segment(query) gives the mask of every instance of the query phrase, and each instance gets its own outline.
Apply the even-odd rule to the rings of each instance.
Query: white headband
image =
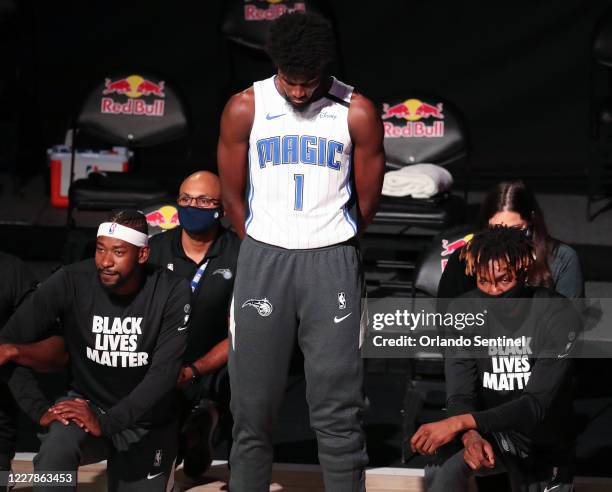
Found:
[[[148,246],[148,236],[145,234],[115,222],[104,222],[98,227],[97,237],[104,236],[116,238],[125,241],[138,247]]]

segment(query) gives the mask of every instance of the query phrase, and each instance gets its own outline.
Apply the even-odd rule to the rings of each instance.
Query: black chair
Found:
[[[384,144],[388,171],[419,163],[431,163],[448,168],[454,176],[464,179],[464,199],[467,200],[469,184],[469,136],[466,125],[459,111],[452,104],[437,97],[417,95],[410,95],[410,97],[392,99],[390,103],[383,103],[382,114],[384,129]],[[459,219],[464,219],[456,214],[465,211],[456,207],[464,204],[456,198],[445,193],[427,200],[383,196],[375,221],[380,222],[423,225],[439,231],[452,226]]]
[[[400,98],[389,99],[382,107],[382,116],[385,134],[384,143],[387,161],[387,170],[394,170],[414,164],[431,163],[447,168],[455,178],[463,180],[464,190],[463,197],[448,193],[441,193],[428,199],[382,196],[378,213],[363,239],[370,292],[377,296],[376,291],[393,294],[397,291],[410,291],[412,285],[410,273],[414,270],[416,256],[429,242],[432,236],[464,222],[470,174],[470,139],[464,119],[458,109],[448,102],[436,97],[411,94]]]
[[[186,108],[177,91],[159,76],[142,72],[136,76],[127,72],[113,75],[98,83],[87,95],[78,113],[74,119],[72,133],[73,137],[72,148],[71,177],[73,177],[76,150],[83,137],[92,137],[100,141],[127,147],[136,155],[130,166],[136,168],[126,173],[93,173],[87,178],[71,182],[69,198],[68,223],[74,226],[74,210],[109,210],[115,208],[134,208],[143,202],[165,198],[171,191],[161,181],[150,177],[152,171],[145,167],[139,156],[141,149],[160,146],[169,142],[187,138],[190,133]],[[176,164],[174,160],[157,173],[170,175]],[[189,146],[184,144],[185,157],[176,158],[187,158]]]
[[[328,5],[325,0],[284,0],[280,2],[269,2],[265,0],[225,0],[221,31],[223,36],[228,42],[226,46],[231,82],[230,92],[243,89],[248,86],[255,80],[265,79],[274,73],[274,68],[265,51],[265,45],[272,21],[287,12],[297,11],[318,13],[331,21],[335,25]],[[338,75],[342,75],[342,70],[334,70]],[[338,66],[341,66],[340,56],[338,52]]]
[[[610,201],[597,211],[593,211],[594,205],[598,202],[610,198],[609,186],[612,181],[612,12],[610,12],[600,20],[595,29],[593,37],[592,53],[594,68],[590,86],[591,94],[591,139],[593,143],[592,151],[587,167],[587,220],[591,221],[602,212],[612,207],[612,201]],[[602,80],[604,84],[596,84]],[[596,85],[603,85],[596,89]]]
[[[285,13],[296,11],[322,13],[316,3],[309,0],[288,0],[274,3],[263,0],[248,1],[240,0],[230,0],[225,2],[225,11],[221,30],[225,37],[238,44],[255,50],[264,51],[267,38],[272,21]]]
[[[413,455],[410,446],[410,440],[420,421],[419,415],[425,414],[423,420],[431,420],[443,418],[446,395],[445,390],[443,352],[428,352],[417,355],[409,360],[406,371],[406,389],[402,413],[403,423],[402,460],[405,464]],[[423,251],[416,264],[412,286],[412,298],[425,297],[437,297],[438,285],[448,258],[454,251],[465,245],[470,238],[474,228],[466,226],[458,226],[433,238],[430,247]]]
[[[433,238],[430,247],[422,252],[415,267],[413,284],[412,285],[412,297],[415,298],[423,295],[431,297],[436,297],[440,280],[448,259],[451,254],[465,245],[472,237],[475,230],[473,226],[460,225],[442,233]]]

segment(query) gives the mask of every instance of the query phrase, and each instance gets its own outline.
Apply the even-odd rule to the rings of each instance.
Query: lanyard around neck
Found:
[[[210,260],[211,259],[207,259],[202,265],[200,265],[191,281],[191,286],[192,292],[194,292],[198,286]]]

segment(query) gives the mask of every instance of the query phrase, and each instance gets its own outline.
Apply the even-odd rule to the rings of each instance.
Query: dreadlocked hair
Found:
[[[325,74],[334,60],[335,48],[335,41],[331,24],[320,15],[312,13],[292,12],[283,15],[276,19],[271,25],[267,42],[266,50],[276,67],[286,74],[296,76],[312,76]]]
[[[142,233],[147,234],[148,232],[148,228],[146,218],[142,212],[132,209],[124,209],[122,210],[113,210],[108,219],[109,222],[114,222],[130,228]]]
[[[489,267],[491,263],[505,264],[512,273],[517,277],[527,274],[525,279],[529,281],[529,271],[534,262],[534,255],[535,249],[533,243],[520,228],[512,227],[507,227],[499,225],[487,228],[473,237],[461,251],[460,258],[466,261],[466,275],[474,276],[479,274],[488,277]]]

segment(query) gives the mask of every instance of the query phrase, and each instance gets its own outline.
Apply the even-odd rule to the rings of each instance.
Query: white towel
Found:
[[[435,164],[421,164],[409,165],[397,170],[385,173],[382,191],[383,195],[399,197],[407,196],[411,196],[418,199],[429,198],[437,194],[451,190],[453,183],[453,178],[449,171],[442,167]]]

